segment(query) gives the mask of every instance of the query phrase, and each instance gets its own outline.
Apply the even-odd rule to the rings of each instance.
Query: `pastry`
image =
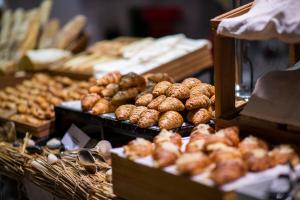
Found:
[[[203,172],[211,163],[210,159],[204,154],[200,152],[195,152],[193,153],[185,153],[183,154],[177,159],[176,164],[176,168],[179,173],[190,176],[194,176],[199,174]]]
[[[119,120],[129,120],[129,119],[132,114],[133,110],[135,107],[134,105],[126,104],[124,105],[122,105],[117,108],[115,112],[116,118]]]
[[[119,84],[120,88],[125,89],[127,89],[133,87],[145,87],[146,85],[145,79],[141,76],[136,74],[137,73],[130,72],[132,73],[129,73],[121,77]]]
[[[207,96],[203,95],[198,95],[200,96],[194,96],[190,98],[186,101],[185,106],[187,110],[192,110],[200,108],[208,108],[211,103],[209,98]]]
[[[205,141],[204,137],[203,139],[197,139],[193,138],[195,139],[189,141],[189,142],[186,146],[185,152],[190,152],[188,153],[197,152],[201,152],[205,150]]]
[[[181,135],[180,135],[177,133],[171,132],[173,131],[168,131],[164,129],[158,134],[160,135],[155,136],[154,140],[153,141],[155,145],[158,145],[164,142],[168,142],[167,141],[172,143],[176,145],[180,148],[182,144],[182,139]]]
[[[163,114],[162,115],[159,120],[159,125],[160,129],[172,129],[181,127],[184,121],[182,117],[178,112],[174,111],[168,111]]]
[[[87,111],[92,109],[93,107],[101,97],[97,94],[93,93],[89,94],[88,94],[84,96],[81,100],[81,104],[83,111]]]
[[[122,91],[118,91],[112,98],[112,103],[115,105],[122,105],[128,103],[129,103],[134,100],[137,95],[139,91],[137,88],[132,88]]]
[[[155,167],[162,168],[169,166],[174,164],[181,153],[179,147],[171,142],[167,142],[169,141],[161,143],[158,145],[156,145],[156,146],[153,153],[154,165]]]
[[[209,98],[213,96],[214,94],[214,86],[204,83],[202,83],[198,85],[192,88],[191,87],[190,93],[190,97],[198,96],[201,95],[205,95]]]
[[[112,83],[109,84],[101,91],[101,95],[105,97],[112,97],[118,92],[119,88],[118,84]]]
[[[215,105],[215,95],[213,95],[210,99],[211,105]]]
[[[100,86],[95,85],[95,86],[90,87],[89,89],[89,93],[92,93],[101,94],[101,91],[105,88]]]
[[[99,115],[107,113],[113,112],[113,109],[111,103],[107,100],[103,98],[102,98],[97,101],[97,102],[93,107],[91,111],[92,114],[95,115]]]
[[[147,107],[143,106],[136,106],[132,111],[131,115],[129,119],[130,123],[134,124],[137,123],[140,117],[141,113],[145,111],[146,109],[147,111]]]
[[[230,127],[223,129],[219,130],[216,134],[217,135],[224,136],[229,139],[232,143],[233,146],[238,146],[240,142],[239,134],[239,130],[238,127],[234,126],[231,127]]]
[[[165,95],[161,95],[157,97],[150,102],[147,107],[150,109],[153,109],[158,110],[158,106],[167,98]]]
[[[296,152],[291,146],[287,145],[281,145],[277,147],[276,147],[270,152],[270,156],[272,161],[272,165],[274,166],[282,164],[287,164],[285,163],[289,162],[294,166],[295,166],[300,163],[299,155]]]
[[[167,81],[172,83],[174,82],[173,78],[172,78],[166,73],[156,73],[154,74],[146,74],[145,77],[147,80],[155,83],[158,83],[162,81]]]
[[[201,84],[202,83],[201,80],[200,80],[196,78],[190,77],[192,78],[187,78],[183,80],[182,84],[188,88],[190,89],[196,86]]]
[[[153,125],[157,124],[159,117],[159,112],[155,110],[152,109],[148,109],[143,112],[142,112],[138,121],[138,126],[141,128],[147,128]]]
[[[210,125],[206,124],[200,124],[198,125],[192,130],[191,137],[195,134],[204,134],[208,135],[214,133],[214,130]]]
[[[155,96],[165,95],[167,90],[167,89],[173,84],[167,81],[163,81],[158,83],[154,86],[152,93]]]
[[[178,83],[175,83],[173,84],[167,89],[166,94],[167,96],[176,98],[181,99],[186,99],[190,97],[190,92],[188,87],[187,89],[187,87],[183,85]]]
[[[125,146],[124,147],[124,152],[127,157],[132,160],[134,160],[140,158],[146,157],[152,154],[153,150],[153,146],[152,143],[146,140],[141,138],[138,138],[130,142]]]
[[[184,109],[184,105],[181,101],[176,98],[172,97],[168,97],[163,101],[162,101],[160,105],[158,107],[158,111],[162,112],[171,111],[183,111]]]
[[[139,97],[136,101],[135,104],[138,106],[147,106],[153,99],[153,95],[148,93],[149,94],[144,94],[144,95]]]
[[[226,160],[238,159],[242,159],[242,155],[240,151],[236,148],[227,146],[225,144],[221,143],[218,143],[211,145],[211,151],[210,155],[209,155],[212,161],[216,163],[223,162],[228,161]]]
[[[257,172],[262,171],[268,169],[271,165],[271,159],[268,154],[268,153],[269,152],[264,149],[253,149],[253,150],[248,152],[243,155],[243,158],[246,164],[249,171]]]
[[[256,148],[268,150],[268,146],[264,141],[252,136],[249,136],[245,138],[240,142],[238,147],[242,154],[244,154],[250,151],[252,151],[252,149],[258,149]]]
[[[196,110],[190,111],[189,112],[187,116],[188,121],[196,125],[197,125],[209,122],[209,121],[211,118],[212,117],[210,112],[207,109],[201,108]]]
[[[105,75],[96,81],[97,85],[101,86],[105,86],[112,83],[116,83],[115,84],[119,82],[121,78],[121,76],[120,72],[116,71],[115,72],[111,72]]]

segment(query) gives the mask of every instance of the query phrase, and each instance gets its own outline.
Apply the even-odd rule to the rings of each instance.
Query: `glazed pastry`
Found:
[[[156,146],[153,153],[154,165],[155,167],[162,168],[169,166],[174,164],[181,153],[179,147],[176,145],[172,143],[167,141],[168,142],[159,143],[161,144],[157,145]]]
[[[227,160],[236,159],[242,159],[242,155],[240,151],[236,148],[228,146],[223,143],[214,143],[216,144],[212,144],[208,147],[211,149],[209,149],[211,153],[209,155],[212,161],[215,162],[222,162]]]
[[[239,135],[239,131],[238,127],[234,126],[231,127],[230,127],[223,129],[219,130],[216,134],[217,135],[224,136],[229,139],[232,143],[233,146],[238,146],[240,141]]]
[[[167,89],[166,94],[167,96],[176,98],[181,99],[186,99],[190,97],[190,92],[188,87],[187,89],[187,87],[183,85],[178,83],[175,83],[173,84]]]
[[[190,93],[190,97],[198,96],[201,95],[205,95],[210,98],[211,97],[214,95],[214,86],[204,83],[200,83],[202,84],[196,86],[192,88],[191,87]]]
[[[158,110],[158,106],[167,98],[165,95],[160,95],[162,96],[159,96],[154,99],[149,103],[147,107],[150,109],[153,109]]]
[[[93,93],[100,94],[101,92],[104,88],[105,87],[95,85],[95,86],[90,87],[89,89],[89,93]]]
[[[201,124],[197,125],[192,131],[191,136],[192,138],[193,134],[204,134],[208,135],[214,133],[214,130],[210,125],[206,124]]]
[[[172,129],[181,127],[184,121],[182,117],[178,112],[174,111],[167,111],[160,117],[159,121],[159,125],[160,129]]]
[[[201,84],[202,83],[201,80],[200,80],[196,78],[190,77],[192,78],[187,78],[183,80],[182,84],[188,88],[190,89],[196,86]]]
[[[159,112],[155,110],[152,109],[148,109],[143,112],[142,112],[138,121],[138,126],[141,128],[147,128],[153,125],[157,124],[159,117]]]
[[[138,159],[141,158],[146,157],[152,154],[153,150],[153,146],[152,143],[146,140],[141,138],[138,138],[130,142],[125,146],[124,147],[124,152],[127,157],[132,160]]]
[[[115,105],[121,105],[131,102],[133,100],[134,100],[138,93],[139,92],[137,88],[131,88],[129,89],[124,91],[120,91],[115,94],[112,99],[112,103]]]
[[[158,107],[158,111],[162,112],[171,111],[183,111],[184,109],[184,105],[181,101],[176,98],[172,97],[168,97],[163,101],[162,101],[160,105]]]
[[[238,147],[242,154],[244,154],[250,151],[252,151],[252,149],[258,149],[256,148],[268,150],[268,146],[264,141],[252,136],[247,136],[249,137],[244,138],[240,143]]]
[[[176,145],[180,148],[182,144],[182,139],[181,135],[180,135],[177,133],[171,132],[173,131],[168,131],[164,129],[158,134],[160,135],[155,136],[154,140],[153,141],[155,145],[158,145],[164,142],[170,142]]]
[[[165,95],[167,90],[167,89],[173,84],[167,81],[163,81],[158,83],[154,86],[152,93],[155,96]]]
[[[112,83],[108,84],[101,92],[101,96],[102,95],[105,97],[112,97],[118,92],[119,88],[118,84]]]
[[[118,83],[120,81],[121,77],[121,76],[120,72],[116,71],[117,72],[111,72],[105,75],[96,81],[97,83],[97,85],[101,86],[105,86],[112,83]]]
[[[183,154],[177,159],[176,164],[177,171],[180,171],[178,172],[185,175],[192,176],[197,175],[203,172],[211,163],[210,159],[204,154],[200,152],[196,152],[192,153],[185,153]]]
[[[126,104],[124,105],[122,105],[117,108],[115,112],[116,118],[119,120],[129,120],[129,119],[132,114],[133,110],[135,107],[134,105]]]
[[[145,77],[147,80],[155,83],[158,83],[162,81],[167,81],[172,83],[174,82],[173,78],[172,78],[166,73],[156,73],[154,74],[146,74]]]
[[[210,100],[207,96],[203,95],[198,95],[200,96],[194,96],[190,98],[186,101],[185,106],[187,110],[192,110],[200,108],[206,108],[211,104]]]
[[[196,125],[197,125],[209,122],[209,121],[211,118],[212,117],[210,112],[207,109],[201,108],[197,110],[190,111],[187,116],[188,121]]]
[[[274,166],[282,164],[287,164],[285,163],[289,162],[294,166],[295,166],[300,163],[299,155],[296,152],[291,146],[287,145],[281,145],[275,148],[270,152],[270,156],[272,161],[272,165]]]
[[[130,123],[134,124],[137,123],[140,117],[141,113],[145,111],[146,109],[147,111],[147,107],[143,106],[136,106],[132,111],[131,115],[129,119]]]
[[[149,94],[144,94],[144,95],[139,97],[136,101],[135,104],[138,106],[147,106],[153,99],[153,95],[148,93]]]
[[[119,86],[123,89],[127,89],[133,87],[138,87],[136,86],[143,87],[146,85],[145,79],[141,76],[140,76],[135,73],[131,72],[132,73],[129,73],[121,77],[121,79],[119,83]]]
[[[249,171],[257,172],[262,171],[268,169],[271,165],[271,160],[269,156],[267,151],[264,149],[253,149],[253,150],[248,152],[245,154],[244,154],[243,158],[246,164]]]
[[[83,111],[87,111],[92,109],[93,107],[101,97],[97,94],[93,93],[92,94],[88,94],[84,96],[81,100],[81,104]]]
[[[217,185],[223,185],[223,184],[231,182],[238,179],[246,174],[247,169],[242,159],[231,159],[233,160],[228,160],[221,162],[216,163],[216,167],[214,169],[211,173],[211,178],[215,183]]]
[[[197,152],[201,152],[205,150],[205,141],[204,137],[203,139],[198,138],[200,139],[195,139],[194,137],[194,139],[189,141],[189,142],[186,146],[185,152],[190,152],[188,153]]]
[[[112,106],[110,102],[107,100],[103,98],[102,98],[97,101],[97,102],[93,107],[91,111],[92,114],[95,115],[99,115],[107,113],[113,112]]]

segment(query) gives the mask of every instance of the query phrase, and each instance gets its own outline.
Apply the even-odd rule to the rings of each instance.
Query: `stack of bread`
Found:
[[[125,155],[130,159],[134,160],[146,157],[151,155],[154,167],[163,168],[173,165],[176,165],[176,171],[180,174],[191,176],[199,175],[204,173],[208,173],[208,177],[217,185],[222,185],[238,179],[243,176],[248,172],[260,172],[279,165],[289,163],[294,166],[300,163],[299,155],[294,148],[288,145],[284,145],[276,146],[270,151],[268,144],[264,141],[253,136],[249,136],[240,141],[239,130],[237,127],[230,127],[216,131],[206,124],[199,124],[193,131],[190,136],[188,143],[184,143],[180,135],[163,129],[160,134],[154,138],[153,144],[149,141],[139,138],[130,142],[124,148]]]

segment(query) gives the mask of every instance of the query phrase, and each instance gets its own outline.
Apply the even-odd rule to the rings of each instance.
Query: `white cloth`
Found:
[[[300,0],[255,0],[253,6],[250,11],[243,15],[237,17],[225,19],[220,23],[217,32],[222,35],[229,36],[241,39],[256,40],[261,40],[277,38],[278,39],[290,43],[296,43],[300,42]]]

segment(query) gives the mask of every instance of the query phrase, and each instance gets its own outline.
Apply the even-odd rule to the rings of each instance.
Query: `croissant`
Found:
[[[178,112],[174,111],[167,111],[160,117],[159,121],[159,125],[160,129],[172,129],[181,127],[184,121],[183,118]]]
[[[185,106],[187,110],[193,110],[199,108],[207,108],[210,104],[211,103],[209,98],[207,96],[203,95],[198,95],[200,96],[194,96],[188,99],[186,102]]]
[[[201,80],[200,80],[196,78],[190,77],[191,78],[187,78],[183,80],[182,84],[188,88],[190,89],[196,86],[201,84],[202,83]]]
[[[204,134],[208,135],[214,133],[214,130],[210,125],[206,124],[200,124],[196,126],[192,131],[191,136],[193,136],[195,134]]]
[[[156,73],[154,74],[147,74],[145,75],[145,79],[147,79],[149,81],[156,83],[158,83],[162,81],[167,81],[173,83],[174,81],[174,79],[170,77],[167,73]]]
[[[90,87],[89,89],[89,93],[93,93],[100,94],[101,92],[104,88],[105,87],[95,85],[95,86]]]
[[[198,85],[192,88],[191,88],[190,92],[190,96],[192,97],[202,95],[204,95],[210,98],[211,97],[213,96],[215,92],[214,90],[214,86],[204,83],[202,83]]]
[[[213,95],[210,99],[211,105],[215,105],[215,95]]]
[[[141,96],[136,100],[135,104],[138,106],[147,106],[153,99],[153,95],[148,93],[149,94],[145,94]]]
[[[101,94],[105,97],[112,97],[118,92],[119,88],[118,84],[112,83],[108,84],[101,92]]]
[[[155,137],[153,141],[155,145],[158,145],[164,142],[170,142],[176,145],[180,148],[182,144],[182,139],[181,135],[177,134],[179,133],[174,133],[170,131],[168,131],[164,129],[158,134],[160,135],[155,136]]]
[[[256,148],[268,150],[268,146],[264,141],[252,136],[249,136],[245,138],[240,142],[238,147],[242,154],[244,154],[250,151],[252,151],[252,149],[258,149]]]
[[[97,85],[101,86],[105,86],[111,83],[118,83],[120,81],[121,77],[121,76],[120,72],[116,71],[115,72],[111,72],[105,75],[99,79],[97,81]]]
[[[168,97],[163,101],[162,101],[160,105],[158,107],[158,111],[162,112],[171,111],[183,111],[184,109],[184,105],[181,101],[176,98],[172,97]]]
[[[162,168],[169,166],[175,163],[177,159],[180,155],[181,154],[180,150],[178,146],[170,142],[163,142],[155,147],[153,154],[154,164],[155,167]]]
[[[81,104],[83,111],[87,111],[93,108],[93,107],[97,102],[100,98],[101,97],[97,94],[91,93],[93,94],[88,94],[84,96],[81,100]]]
[[[147,107],[150,109],[153,109],[158,110],[158,106],[167,98],[165,95],[160,95],[162,96],[159,96],[154,99],[149,103]]]
[[[241,159],[242,159],[242,155],[239,150],[233,147],[229,147],[225,145],[216,144],[220,147],[216,147],[213,152],[209,155],[211,160],[216,163],[224,162],[228,160]]]
[[[194,110],[189,112],[187,116],[189,122],[190,122],[196,125],[205,123],[209,122],[209,121],[211,118],[211,114],[207,109],[201,108],[198,110]]]
[[[130,142],[125,146],[124,147],[124,152],[127,157],[132,160],[145,157],[151,155],[153,151],[153,147],[152,143],[146,140],[141,138],[138,138]]]
[[[137,123],[142,112],[143,112],[148,109],[146,108],[148,107],[142,106],[136,106],[132,111],[131,115],[129,119],[130,123],[134,124]]]
[[[152,93],[154,96],[165,95],[167,90],[167,89],[173,84],[167,81],[163,81],[158,83],[154,86]]]
[[[132,73],[129,73],[121,77],[119,84],[122,89],[127,89],[131,87],[144,87],[146,86],[146,82],[144,78],[141,76],[136,74],[136,73],[130,72]]]
[[[204,154],[200,152],[196,152],[192,153],[185,153],[183,154],[177,159],[176,164],[177,171],[180,171],[178,172],[185,175],[192,176],[197,175],[203,172],[211,163],[210,159]]]
[[[193,138],[195,139],[189,141],[189,142],[186,146],[185,152],[190,152],[188,153],[195,152],[201,152],[205,150],[205,139],[197,139]]]
[[[112,98],[112,103],[115,105],[122,105],[130,102],[135,99],[135,98],[138,94],[138,92],[139,92],[137,88],[130,88],[130,89],[122,91],[118,91]]]
[[[232,142],[233,146],[238,146],[240,142],[239,134],[239,130],[238,127],[234,126],[230,127],[227,128],[223,129],[222,129],[215,134],[218,135],[223,136],[227,138]]]
[[[250,152],[246,152],[248,153],[244,154],[243,158],[246,164],[249,171],[257,172],[262,171],[268,169],[271,165],[271,159],[268,153],[265,149],[254,149]]]
[[[97,101],[97,102],[93,107],[91,111],[92,114],[94,115],[98,115],[112,112],[113,110],[113,108],[110,102],[107,100],[103,98],[102,98]]]
[[[156,124],[158,122],[159,116],[159,112],[155,110],[151,109],[148,109],[143,112],[142,112],[138,121],[138,126],[142,128],[147,128],[151,126]]]
[[[185,99],[189,98],[190,94],[189,88],[187,88],[187,87],[183,85],[178,83],[176,83],[172,84],[168,89],[167,88],[166,95],[170,97],[174,97],[180,99]]]
[[[275,166],[281,164],[285,164],[288,162],[289,162],[294,166],[295,166],[300,163],[300,159],[298,154],[296,152],[291,146],[287,145],[281,145],[279,146],[274,148],[270,153],[270,154],[272,161],[272,166]]]
[[[116,118],[119,120],[127,120],[129,119],[131,115],[133,110],[135,107],[134,105],[126,104],[124,105],[122,105],[117,108],[115,112]]]

